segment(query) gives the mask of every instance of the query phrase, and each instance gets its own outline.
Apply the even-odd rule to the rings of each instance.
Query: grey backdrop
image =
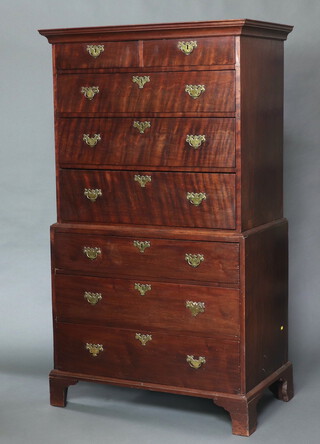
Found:
[[[51,64],[51,46],[36,31],[40,28],[71,27],[181,21],[250,18],[295,25],[285,45],[285,121],[284,178],[285,214],[290,224],[290,357],[295,367],[296,397],[286,405],[266,397],[260,408],[258,430],[249,440],[253,443],[271,442],[318,443],[320,391],[319,375],[320,357],[319,348],[320,332],[319,271],[320,249],[319,234],[320,206],[319,202],[320,180],[319,170],[320,48],[320,0],[92,0],[0,0],[0,101],[1,105],[0,132],[1,141],[0,176],[1,205],[0,292],[1,313],[0,334],[0,443],[53,443],[62,440],[67,443],[156,443],[164,442],[205,443],[240,442],[241,438],[231,436],[230,422],[226,413],[206,400],[125,389],[85,384],[70,389],[68,409],[56,409],[48,405],[47,374],[52,367],[52,346],[49,259],[49,225],[55,221],[54,145]]]

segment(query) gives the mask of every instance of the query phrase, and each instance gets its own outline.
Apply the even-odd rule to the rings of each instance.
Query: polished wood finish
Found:
[[[135,179],[136,172],[122,171],[103,172],[99,171],[63,170],[60,173],[60,188],[61,192],[59,210],[61,222],[85,222],[139,224],[196,227],[234,229],[235,225],[235,178],[234,174],[174,173],[139,171],[139,176],[149,176],[152,180],[142,187]],[[206,193],[206,198],[197,206],[191,203],[187,198],[187,192]],[[95,202],[91,202],[84,194],[84,189],[101,189],[102,194]]]
[[[53,44],[58,221],[51,230],[55,369],[50,373],[51,405],[65,406],[67,387],[79,381],[89,381],[210,398],[230,413],[233,434],[248,436],[256,429],[257,405],[267,387],[281,400],[288,401],[293,397],[292,364],[288,361],[287,268],[287,223],[282,210],[283,42],[293,27],[245,19],[225,21],[48,30],[40,31]],[[186,200],[186,192],[206,193],[206,199],[197,207]],[[205,85],[206,90],[195,100],[184,91],[190,85]],[[205,135],[205,141],[195,150],[185,140],[188,135]],[[80,88],[96,85],[100,90],[91,101],[85,98]],[[181,41],[197,41],[195,49],[187,56],[178,47]],[[96,59],[88,54],[87,45],[104,44],[104,50]],[[87,188],[102,190],[94,203],[83,194]],[[87,301],[84,292],[101,293],[101,298],[95,305]],[[133,76],[150,76],[142,89],[132,82]],[[86,133],[89,138],[99,134],[97,146],[89,147],[82,138]],[[202,303],[200,313],[193,316],[186,302]],[[104,349],[92,356],[85,344],[102,344]],[[153,179],[142,188],[134,175],[148,175]],[[83,247],[99,248],[97,258],[89,259]],[[185,254],[199,255],[195,268],[187,263]],[[149,121],[143,133],[133,126],[133,121]],[[136,337],[136,333],[153,336],[144,346]],[[145,251],[141,253],[133,241],[148,241]],[[136,287],[136,283],[150,285],[144,295]],[[195,368],[189,365],[186,356],[192,354]]]
[[[166,334],[149,330],[138,330],[138,334],[151,334],[152,338],[145,346],[135,337],[137,331],[133,330],[98,327],[90,325],[83,328],[83,324],[70,324],[56,323],[55,328],[55,340],[59,345],[56,351],[55,368],[70,372],[76,372],[120,379],[131,379],[139,381],[199,389],[220,390],[232,393],[240,392],[239,361],[239,342],[230,340],[218,341],[208,338],[182,336],[173,334]],[[191,368],[186,360],[188,355],[193,355],[197,360],[199,356],[206,357],[206,362],[199,369]],[[96,357],[92,356],[86,348],[86,343],[102,344],[104,348]]]
[[[241,223],[242,231],[270,221],[283,218],[283,150],[283,46],[282,42],[274,40],[264,40],[253,38],[244,38],[240,41],[241,85],[241,192],[242,217]]]
[[[68,118],[57,120],[57,128],[58,162],[61,167],[110,168],[128,167],[133,168],[146,167],[150,166],[168,168],[180,167],[192,169],[196,166],[206,168],[235,168],[235,126],[234,119],[178,118],[141,118],[142,122],[150,122],[150,127],[142,133],[132,125],[139,119],[132,118],[84,119]],[[206,140],[196,149],[192,148],[186,140],[187,135],[204,135]],[[93,147],[88,146],[83,139],[83,134],[88,134],[90,138],[99,133],[101,140]]]
[[[133,280],[123,279],[101,278],[87,276],[56,274],[55,279],[54,317],[56,321],[64,322],[91,323],[112,327],[120,327],[125,324],[130,329],[144,329],[176,331],[188,334],[207,335],[221,334],[235,337],[239,337],[239,290],[230,288],[222,288],[199,285],[190,285],[137,279]],[[194,317],[186,306],[187,301],[202,302],[206,305],[204,311]],[[102,299],[95,305],[90,305],[83,295],[86,291],[101,294]],[[151,289],[142,295],[135,287],[137,283],[150,285]]]
[[[292,31],[293,27],[288,25],[274,23],[247,19],[240,19],[236,20],[202,21],[192,22],[158,23],[135,25],[109,26],[78,28],[68,28],[39,30],[40,34],[46,36],[50,43],[92,42],[133,40],[144,39],[175,38],[210,37],[231,35],[236,36],[258,36],[261,38],[265,38],[281,40],[286,40],[288,34]]]
[[[104,49],[98,57],[92,57],[88,52],[87,47],[90,42],[82,44],[62,45],[57,45],[55,54],[56,58],[56,65],[57,69],[72,69],[76,68],[81,69],[91,69],[117,67],[139,67],[139,45],[137,41],[130,42],[100,42],[104,45]]]
[[[150,77],[150,81],[141,88],[132,80],[133,75],[140,76],[139,70],[135,73],[101,74],[60,74],[57,79],[57,111],[63,113],[76,113],[80,115],[87,113],[115,112],[122,113],[148,112],[165,113],[169,109],[171,113],[180,112],[198,113],[205,112],[209,113],[218,112],[231,112],[235,111],[234,82],[234,75],[232,71],[172,72],[165,73],[157,72],[142,74]],[[185,90],[186,85],[205,85],[205,90],[198,99],[193,99]],[[99,87],[99,92],[92,100],[88,100],[81,92],[81,88],[95,86]]]
[[[160,67],[167,66],[184,66],[189,65],[196,66],[231,65],[235,63],[234,37],[229,36],[227,37],[204,39],[205,38],[196,39],[197,47],[188,55],[184,54],[178,47],[180,39],[156,40],[151,40],[143,42],[143,66],[147,67],[152,66],[156,66]],[[187,39],[182,41],[189,41]]]
[[[245,265],[245,281],[246,303],[245,307],[246,363],[246,391],[249,391],[258,384],[267,376],[283,365],[288,361],[288,353],[286,345],[288,341],[288,315],[287,311],[288,299],[288,243],[287,222],[260,232],[247,238],[244,245]]]
[[[239,280],[239,245],[235,243],[209,242],[179,241],[153,238],[151,232],[149,237],[136,239],[131,237],[110,237],[91,234],[89,229],[85,235],[75,234],[71,231],[67,233],[54,233],[53,245],[54,263],[54,270],[75,271],[81,274],[128,277],[139,278],[157,278],[172,279],[237,284]],[[190,266],[185,259],[186,253],[195,254],[200,254],[204,255],[204,261],[196,268]],[[101,254],[94,260],[88,259],[83,252],[84,246],[101,248]],[[142,254],[134,244],[134,240],[150,242],[150,246]]]

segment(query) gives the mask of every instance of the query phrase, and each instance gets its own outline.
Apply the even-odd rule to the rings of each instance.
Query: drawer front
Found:
[[[208,71],[192,72],[144,73],[144,75],[123,73],[113,74],[62,74],[58,76],[57,87],[57,111],[62,112],[92,113],[99,112],[109,113],[114,112],[150,112],[233,112],[235,108],[235,92],[234,71]],[[199,98],[193,98],[185,90],[187,85],[203,85],[204,91],[199,90]],[[138,83],[133,81],[136,76],[150,79],[141,88]],[[97,88],[93,90],[87,90],[82,88]],[[84,97],[86,93],[90,98]]]
[[[208,338],[192,337],[146,331],[127,330],[57,323],[55,327],[55,342],[56,346],[55,363],[55,368],[59,370],[120,379],[125,379],[198,389],[236,393],[240,391],[239,352],[239,342],[225,339],[216,340]],[[141,341],[147,341],[144,346]]]
[[[86,222],[109,223],[140,224],[231,229],[235,228],[235,174],[230,174],[142,172],[137,173],[130,171],[104,171],[60,170],[60,217],[63,222]]]
[[[143,46],[144,62],[144,66],[188,66],[235,64],[234,49],[234,37],[229,37],[206,38],[192,38],[160,40],[156,40],[144,41]]]
[[[57,121],[57,144],[60,165],[76,166],[81,165],[103,166],[114,165],[130,166],[135,165],[139,166],[198,167],[235,167],[235,124],[234,119],[214,118],[144,118],[140,119],[124,118],[94,119],[65,118]]]
[[[98,324],[115,327],[161,329],[204,335],[221,334],[235,336],[239,336],[239,290],[196,285],[189,285],[140,280],[126,280],[64,275],[58,273],[55,277],[55,319],[61,321]]]
[[[188,281],[201,281],[238,284],[239,280],[239,243],[178,241],[174,240],[147,238],[137,238],[62,233],[56,233],[54,245],[54,265],[56,269],[76,271],[82,274],[110,276],[131,277],[135,279],[144,277],[187,280]],[[99,250],[89,250],[83,251],[85,247],[94,248]]]
[[[55,45],[55,53],[56,69],[82,69],[87,68],[92,69],[99,68],[122,67],[139,67],[139,61],[138,42],[132,41],[128,42],[76,43],[60,44]]]

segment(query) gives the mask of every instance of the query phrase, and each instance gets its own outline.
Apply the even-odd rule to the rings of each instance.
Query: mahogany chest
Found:
[[[91,381],[209,398],[230,412],[233,434],[250,435],[256,428],[256,406],[265,389],[270,388],[277,398],[287,402],[293,396],[292,367],[287,355],[288,323],[287,296],[287,222],[283,217],[282,161],[283,129],[283,44],[292,26],[249,20],[223,21],[45,30],[40,31],[52,44],[53,58],[57,192],[57,223],[51,227],[54,343],[54,370],[50,373],[51,405],[66,406],[67,387],[79,381]]]

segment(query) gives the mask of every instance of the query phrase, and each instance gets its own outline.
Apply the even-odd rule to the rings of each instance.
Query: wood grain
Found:
[[[245,352],[246,372],[246,392],[250,390],[288,361],[288,315],[287,311],[288,297],[288,244],[287,223],[285,222],[265,231],[261,231],[247,238],[244,243],[245,255],[245,263],[243,269],[245,276],[245,338],[246,348]]]
[[[57,132],[58,160],[60,166],[77,167],[84,165],[88,168],[107,168],[111,166],[137,166],[190,167],[235,167],[235,130],[234,119],[178,118],[153,118],[145,117],[141,119],[130,118],[88,119],[71,118],[57,119]],[[205,135],[206,141],[197,149],[192,148],[186,141],[187,135]],[[101,139],[93,149],[83,141],[83,134],[89,134],[90,138],[95,134],[100,134]],[[136,121],[150,122],[150,127],[142,134],[132,124]]]
[[[208,66],[213,65],[234,64],[234,37],[230,36],[225,37],[204,39],[206,38],[196,38],[197,46],[189,55],[184,54],[178,47],[179,39],[155,40],[148,40],[143,42],[143,64],[145,67],[152,66],[158,66],[162,68],[164,66],[185,66],[191,65],[195,66],[204,65]],[[182,41],[189,41],[186,39]]]
[[[57,112],[77,112],[77,114],[107,112],[194,112],[233,112],[235,108],[234,89],[234,71],[203,71],[201,72],[186,72],[150,73],[150,81],[141,89],[132,81],[133,75],[124,73],[116,74],[59,74],[57,80]],[[205,85],[206,90],[195,100],[184,91],[187,84],[196,85],[201,84]],[[81,87],[98,86],[100,92],[91,100],[86,99],[81,92]],[[133,74],[139,76],[139,72]]]
[[[78,372],[91,375],[111,377],[119,379],[129,378],[133,380],[201,389],[214,390],[236,394],[239,390],[239,342],[222,338],[218,341],[208,338],[194,337],[190,338],[177,335],[143,330],[140,334],[151,334],[152,338],[144,347],[135,337],[136,330],[119,329],[88,326],[84,329],[82,324],[69,324],[55,323],[55,341],[57,349],[55,368],[59,370],[71,372]],[[198,369],[191,368],[186,361],[187,355],[193,355],[196,360],[202,355],[207,361]],[[102,344],[105,349],[94,358],[86,348],[86,343]]]
[[[98,278],[86,276],[74,276],[57,274],[54,278],[55,283],[54,318],[59,321],[64,322],[88,323],[105,326],[147,329],[173,331],[191,335],[220,335],[239,336],[239,292],[235,289],[221,288],[199,285],[190,285],[143,280],[133,280]],[[205,304],[204,312],[194,317],[186,306],[186,301],[201,302]],[[101,294],[102,298],[96,305],[92,305],[83,297],[86,291]],[[152,288],[142,295],[135,287],[136,283],[148,284]]]
[[[59,174],[60,194],[59,204],[61,221],[66,222],[86,222],[178,226],[216,228],[222,228],[231,229],[235,227],[235,197],[234,174],[174,173],[139,171],[138,175],[151,177],[151,181],[143,187],[135,180],[136,172],[124,171],[101,171],[61,170]],[[198,193],[205,193],[207,198],[197,206],[192,204],[187,198],[187,192]],[[84,194],[85,189],[101,189],[102,194],[95,202],[91,202]]]
[[[135,239],[135,238],[101,236],[92,234],[82,235],[72,234],[72,230],[69,234],[63,233],[56,233],[54,237],[53,252],[55,269],[76,271],[79,273],[93,276],[97,273],[102,273],[107,277],[120,276],[118,277],[148,278],[183,279],[191,281],[218,282],[223,283],[239,283],[239,245],[235,243],[178,241],[163,239],[153,239],[149,237]],[[185,253],[204,255],[204,261],[196,268],[191,267],[185,260]],[[102,254],[95,260],[88,259],[83,253],[84,246],[101,248]],[[150,241],[150,246],[142,254],[133,244],[133,240]]]
[[[99,42],[104,45],[104,51],[96,58],[91,56],[87,50],[87,44],[93,44],[96,42],[91,42],[80,44],[62,44],[56,46],[55,57],[56,69],[92,69],[116,67],[139,67],[138,41],[132,41],[130,42]]]
[[[241,82],[241,173],[242,231],[270,221],[282,218],[283,214],[283,42],[272,40],[265,40],[250,38],[242,38],[240,44]]]

